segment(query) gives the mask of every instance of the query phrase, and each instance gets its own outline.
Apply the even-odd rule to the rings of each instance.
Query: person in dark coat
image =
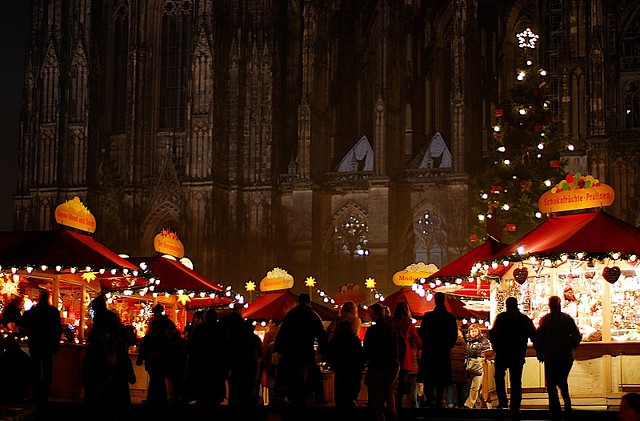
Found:
[[[335,401],[338,412],[338,418],[342,420],[352,419],[356,400],[360,391],[361,385],[362,371],[364,367],[364,354],[362,344],[359,339],[353,332],[353,328],[351,322],[347,320],[343,320],[338,323],[329,345],[329,363],[334,373],[334,385]]]
[[[452,384],[448,389],[448,406],[462,408],[467,397],[469,388],[469,378],[467,373],[465,364],[466,358],[466,343],[462,331],[458,327],[458,337],[454,346],[450,351],[452,378]]]
[[[33,396],[36,405],[41,407],[47,403],[49,398],[52,379],[53,365],[53,357],[58,351],[62,333],[61,319],[59,310],[48,302],[50,297],[48,290],[42,290],[37,304],[25,313],[24,323],[28,337],[29,350],[32,363]]]
[[[29,367],[30,361],[28,354],[21,348],[20,344],[13,335],[8,335],[3,338],[0,337],[0,372],[3,376],[0,380],[0,403],[18,403],[24,399],[31,385],[29,377],[24,375],[24,371],[25,367]]]
[[[302,408],[306,405],[310,405],[318,396],[318,380],[320,376],[320,372],[316,362],[316,353],[313,342],[318,341],[318,350],[319,354],[325,354],[328,346],[327,336],[320,317],[310,306],[310,295],[303,293],[298,296],[298,305],[287,313],[283,319],[274,344],[274,352],[280,354],[278,378],[276,388],[283,391],[285,396],[298,408]]]
[[[568,377],[574,361],[574,352],[581,340],[581,335],[573,318],[561,311],[561,301],[559,296],[551,296],[549,300],[549,313],[542,317],[539,328],[537,329],[534,344],[538,360],[544,363],[544,367],[550,411],[552,419],[560,419],[561,409],[558,392],[559,387],[564,403],[565,413],[570,413],[572,408],[568,385]]]
[[[242,321],[230,336],[229,341],[230,354],[229,369],[229,405],[233,410],[234,415],[240,420],[256,419],[256,414],[259,397],[260,373],[260,360],[262,356],[262,343],[260,339],[255,333],[251,321]]]
[[[124,328],[118,315],[107,308],[107,301],[105,295],[99,295],[91,301],[92,323],[87,338],[87,346],[82,365],[82,383],[85,390],[85,397],[92,404],[102,403],[100,404],[110,403],[112,397],[104,391],[112,389],[106,383],[110,381],[114,369],[115,343],[124,336]]]
[[[419,334],[423,344],[423,349],[421,359],[421,376],[425,383],[425,397],[427,404],[438,407],[445,399],[446,386],[451,383],[451,372],[450,351],[456,343],[458,330],[455,317],[446,308],[445,303],[446,297],[442,292],[434,293],[435,308],[431,311],[424,314],[421,323]]]
[[[511,387],[511,396],[510,409],[514,418],[519,417],[522,395],[522,375],[528,340],[534,341],[535,335],[535,328],[531,319],[519,311],[517,297],[509,297],[506,301],[506,311],[497,315],[492,328],[489,332],[489,338],[495,353],[494,367],[495,371],[495,384],[498,401],[498,407],[506,408],[508,403],[506,391],[505,377],[507,368],[509,370]]]
[[[23,302],[23,298],[19,296],[16,296],[8,303],[4,309],[2,316],[2,323],[9,332],[19,333],[21,321],[22,313]]]
[[[142,341],[136,362],[138,366],[145,364],[145,368],[149,375],[149,385],[146,402],[151,403],[163,403],[176,400],[178,396],[179,382],[183,375],[186,363],[186,347],[175,324],[164,312],[164,307],[160,304],[156,304],[153,309],[153,317],[149,324],[147,332]]]
[[[194,379],[194,400],[203,405],[214,407],[220,405],[226,396],[226,351],[228,344],[227,332],[218,324],[216,310],[210,309],[205,314],[203,323],[197,325],[191,334],[188,346],[188,370],[191,374],[189,378]]]
[[[396,396],[400,366],[400,361],[405,353],[404,341],[399,331],[392,325],[390,317],[385,317],[384,306],[377,303],[369,307],[372,324],[366,331],[363,346],[366,359],[367,372],[365,380],[368,390],[369,405],[373,411],[374,420],[379,421],[387,419],[397,420]]]

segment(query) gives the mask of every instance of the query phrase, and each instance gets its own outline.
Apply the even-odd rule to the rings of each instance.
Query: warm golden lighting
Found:
[[[256,286],[255,282],[251,281],[247,281],[245,285],[245,289],[249,292],[255,291],[256,287]]]

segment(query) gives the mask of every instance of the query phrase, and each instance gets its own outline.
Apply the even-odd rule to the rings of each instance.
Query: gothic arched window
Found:
[[[426,209],[418,214],[418,217],[414,225],[415,245],[415,255],[416,261],[423,261],[427,263],[433,263],[440,267],[446,262],[446,235],[443,229],[443,222],[440,216],[435,212],[429,209]]]
[[[622,65],[623,69],[640,69],[640,13],[637,13],[626,29],[622,37],[621,46]]]
[[[625,103],[626,125],[627,128],[635,128],[640,127],[640,101],[639,92],[640,80],[636,80],[625,83]]]
[[[160,76],[160,97],[159,128],[164,129],[179,129],[184,127],[186,110],[186,89],[188,74],[190,67],[190,48],[192,40],[192,2],[185,0],[165,1],[162,16],[162,34]]]
[[[356,282],[363,281],[366,276],[366,259],[369,254],[368,243],[368,223],[365,215],[357,208],[350,206],[341,211],[334,220],[333,232],[331,238],[330,249],[331,247],[330,261],[331,271],[342,280],[346,282]]]

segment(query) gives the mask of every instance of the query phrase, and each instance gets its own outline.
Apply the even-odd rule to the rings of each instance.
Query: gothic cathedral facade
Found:
[[[115,250],[134,255],[153,255],[153,237],[165,227],[178,233],[197,269],[218,282],[240,287],[278,265],[293,274],[299,287],[310,274],[330,294],[347,283],[362,283],[367,276],[375,278],[381,291],[392,291],[391,274],[418,260],[442,266],[466,250],[469,237],[469,180],[477,173],[494,123],[493,110],[508,91],[518,47],[515,34],[529,27],[540,36],[538,58],[553,75],[549,99],[561,134],[577,148],[567,157],[571,167],[589,173],[615,187],[617,199],[610,212],[632,223],[638,223],[640,204],[640,4],[631,0],[138,0],[35,0],[27,55],[19,159],[19,184],[14,199],[14,229],[54,229],[53,209],[65,200],[78,195],[97,218],[96,238]]]

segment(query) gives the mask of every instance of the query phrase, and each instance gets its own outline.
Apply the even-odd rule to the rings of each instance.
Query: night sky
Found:
[[[17,182],[17,169],[19,134],[19,121],[24,70],[24,56],[27,36],[30,26],[30,18],[31,0],[1,0],[2,12],[0,16],[0,154],[2,158],[0,166],[0,230],[4,231],[12,229],[12,195],[16,192]]]

